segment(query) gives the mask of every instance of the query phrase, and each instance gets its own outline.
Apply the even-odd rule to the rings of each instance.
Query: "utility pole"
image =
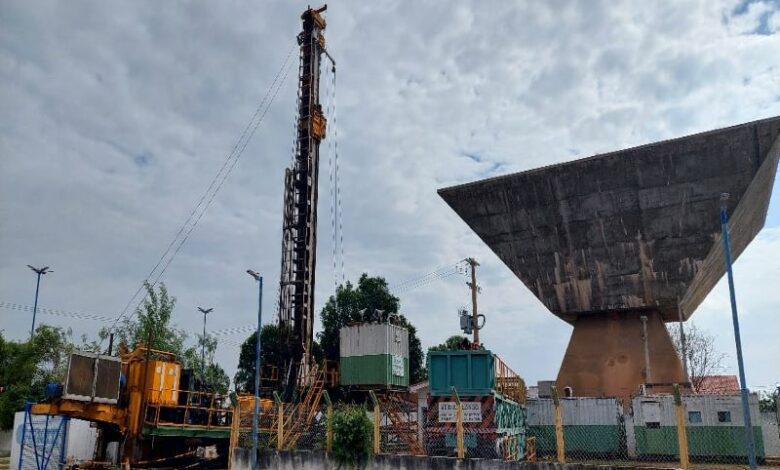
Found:
[[[646,315],[641,315],[640,319],[642,323],[642,337],[644,345],[645,365],[645,383],[652,383],[651,369],[650,362],[649,339],[648,335],[647,324],[648,319]]]
[[[683,322],[683,315],[679,297],[678,298],[677,306],[678,308],[678,315],[679,329],[681,348],[681,353],[683,365],[684,373],[687,381],[690,382],[690,378],[688,368],[688,361],[687,354],[686,339]]]
[[[749,407],[748,391],[746,382],[742,351],[738,314],[737,309],[733,276],[728,223],[727,204],[729,197],[729,193],[721,193],[721,202],[720,217],[722,232],[722,239],[724,247],[724,259],[729,288],[734,333],[741,390],[741,397],[748,454],[748,462],[751,470],[755,470],[757,465],[753,432]]]
[[[477,295],[479,288],[476,281],[476,268],[480,264],[473,258],[470,257],[465,260],[470,265],[471,271],[471,282],[467,283],[471,290],[472,302],[472,311],[473,333],[473,342],[475,346],[478,346],[480,342],[479,335],[478,312],[477,303]]]
[[[197,307],[200,312],[203,313],[203,331],[202,344],[201,367],[201,375],[202,385],[206,384],[205,383],[205,355],[206,333],[206,319],[207,315],[215,309],[211,308],[205,309],[201,307]]]
[[[37,280],[35,296],[32,324],[30,332],[30,340],[32,340],[34,333],[35,327],[35,323],[37,311],[37,307],[39,291],[41,276],[53,272],[53,271],[49,269],[49,265],[42,268],[36,268],[31,265],[26,265],[37,274]]]

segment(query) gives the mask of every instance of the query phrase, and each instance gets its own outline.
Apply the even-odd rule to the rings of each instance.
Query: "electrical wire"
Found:
[[[400,283],[392,285],[390,289],[392,293],[396,295],[416,289],[433,283],[456,274],[466,274],[466,259],[457,262],[452,265],[445,266],[421,276],[409,279]]]
[[[265,95],[228,155],[219,171],[203,194],[185,222],[180,228],[157,262],[128,302],[123,310],[114,320],[110,330],[115,329],[117,323],[127,314],[128,310],[161,265],[163,265],[150,285],[154,287],[168,268],[202,218],[233,169],[265,117],[273,102],[289,74],[290,68],[290,57],[297,46],[293,46],[290,50]],[[130,315],[132,317],[147,297],[143,295]],[[170,253],[175,244],[175,250]]]

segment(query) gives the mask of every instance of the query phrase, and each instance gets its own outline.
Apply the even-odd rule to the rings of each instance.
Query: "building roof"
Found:
[[[696,391],[701,394],[717,394],[734,392],[738,393],[740,389],[739,381],[735,375],[711,375],[702,377],[700,385]]]

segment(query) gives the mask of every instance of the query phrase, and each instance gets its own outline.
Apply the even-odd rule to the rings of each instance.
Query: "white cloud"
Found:
[[[484,340],[530,381],[555,377],[571,328],[551,315],[434,193],[443,186],[780,114],[780,36],[755,31],[777,32],[777,7],[769,2],[751,2],[743,9],[733,1],[687,1],[656,5],[557,2],[515,5],[361,2],[329,5],[327,42],[338,63],[338,116],[347,276],[353,280],[364,270],[398,282],[470,255],[481,260],[482,305],[489,318]],[[57,270],[42,285],[41,305],[62,309],[113,314],[121,310],[211,180],[293,44],[304,3],[281,2],[259,5],[137,2],[118,6],[96,2],[42,3],[6,2],[0,19],[0,165],[0,300],[32,304],[33,280],[24,264],[47,263]],[[244,270],[250,266],[266,275],[265,318],[271,322],[278,274],[283,170],[290,158],[295,81],[291,76],[230,179],[164,278],[180,301],[174,318],[180,325],[197,332],[196,305],[214,305],[217,313],[208,321],[213,329],[253,323],[256,290]],[[775,345],[769,313],[780,301],[762,293],[777,283],[770,270],[780,265],[775,233],[767,230],[737,264],[749,380],[768,383],[778,371],[761,359]],[[451,279],[403,296],[403,309],[418,326],[426,346],[457,332],[455,310],[468,301],[462,280]],[[333,290],[326,157],[324,144],[317,302]],[[717,332],[728,351],[727,305],[720,285],[694,318]],[[4,310],[2,327],[10,337],[24,337],[30,315]],[[92,334],[99,325],[41,317]],[[228,369],[235,367],[237,351],[226,346],[218,355]],[[769,224],[780,225],[778,202],[773,201]]]

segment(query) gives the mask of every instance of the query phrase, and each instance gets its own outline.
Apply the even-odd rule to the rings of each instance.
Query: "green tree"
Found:
[[[227,393],[230,385],[230,381],[229,377],[222,367],[214,361],[218,343],[217,339],[207,334],[205,337],[197,334],[198,340],[197,344],[188,348],[183,352],[181,360],[184,367],[193,370],[196,378],[200,379],[204,383],[218,393],[223,394]],[[203,360],[201,359],[202,349],[205,345],[205,355]]]
[[[397,315],[399,325],[409,329],[409,346],[410,378],[411,382],[418,382],[426,378],[426,372],[423,362],[423,355],[421,343],[417,335],[417,330],[404,315],[399,315],[400,300],[390,292],[386,280],[381,277],[370,277],[364,272],[359,279],[356,287],[350,282],[338,287],[336,296],[331,296],[321,312],[323,331],[317,334],[326,358],[330,360],[339,360],[339,330],[351,322],[386,321],[390,315]]]
[[[116,341],[132,349],[141,344],[148,344],[151,338],[151,349],[169,352],[177,356],[184,368],[192,369],[197,377],[217,392],[226,393],[230,383],[229,378],[219,364],[214,363],[214,357],[217,347],[217,339],[213,337],[198,335],[195,346],[185,347],[185,342],[188,337],[186,332],[171,323],[172,314],[176,304],[176,298],[170,295],[164,282],[157,285],[157,289],[146,281],[144,286],[147,294],[142,305],[135,311],[135,315],[130,318],[125,317],[122,322],[114,330]],[[205,344],[206,351],[205,370],[201,360],[201,348]],[[111,332],[105,328],[99,332],[101,338],[106,338]],[[119,348],[115,348],[115,354],[119,355]]]
[[[780,386],[772,393],[770,393],[765,391],[760,393],[759,407],[761,412],[771,412],[778,413],[778,402],[780,402]]]
[[[334,413],[333,418],[333,445],[332,458],[340,465],[361,466],[365,465],[372,452],[373,426],[367,415],[366,410],[363,406],[355,405],[350,405]]]
[[[267,385],[266,379],[271,367],[276,367],[280,375],[284,364],[284,360],[292,355],[292,349],[288,341],[291,333],[288,327],[281,327],[276,324],[265,324],[261,331],[261,364],[263,368],[260,376],[264,378],[263,385]],[[234,377],[234,383],[237,391],[254,392],[254,384],[256,349],[256,333],[253,333],[242,343],[237,371]],[[312,353],[315,361],[320,362],[324,357],[319,343],[314,341],[312,347]]]
[[[445,342],[435,346],[431,347],[428,351],[446,351],[467,349],[471,349],[471,343],[469,339],[461,335],[453,335],[448,338]]]
[[[176,303],[176,298],[169,295],[167,288],[163,282],[158,285],[157,290],[146,281],[144,285],[147,292],[144,302],[136,311],[132,318],[124,317],[123,321],[114,330],[116,340],[121,344],[125,344],[128,348],[133,349],[142,343],[146,345],[151,337],[151,348],[172,353],[181,357],[184,349],[184,342],[188,336],[185,331],[177,328],[171,324],[171,316]],[[103,338],[107,337],[110,332],[107,328],[102,328],[99,334]],[[115,348],[115,354],[118,355],[119,348]]]
[[[43,398],[45,384],[52,382],[62,382],[66,372],[69,354],[73,349],[69,331],[45,325],[41,325],[36,328],[33,338],[24,342],[7,341],[0,330],[0,387],[3,391],[0,395],[0,429],[7,430],[13,426],[14,413],[24,408],[25,401],[39,401]]]

